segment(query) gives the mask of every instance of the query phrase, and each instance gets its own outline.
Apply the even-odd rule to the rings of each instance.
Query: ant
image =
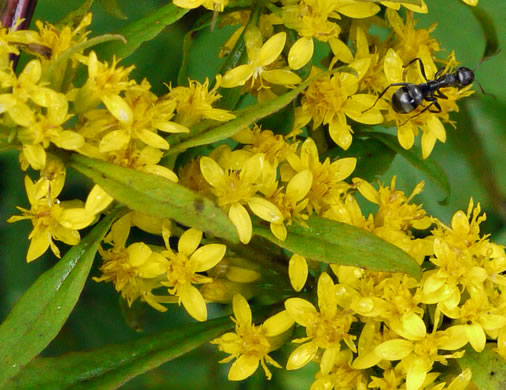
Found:
[[[448,87],[452,87],[460,89],[473,83],[474,79],[474,72],[470,69],[466,67],[460,67],[454,72],[442,75],[444,68],[439,69],[435,75],[435,80],[428,80],[426,76],[424,66],[420,58],[415,58],[403,67],[406,67],[418,60],[421,73],[427,83],[416,84],[403,82],[397,83],[393,83],[386,87],[377,98],[373,105],[367,109],[363,111],[363,113],[374,107],[382,96],[386,93],[388,89],[394,86],[400,86],[392,96],[391,103],[394,110],[398,113],[406,114],[413,111],[425,100],[431,102],[421,111],[410,119],[420,115],[426,111],[437,113],[443,112],[437,98],[447,99],[448,97],[441,92],[439,88]],[[434,105],[435,109],[431,109]]]

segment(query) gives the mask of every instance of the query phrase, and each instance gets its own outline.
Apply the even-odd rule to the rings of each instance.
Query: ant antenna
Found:
[[[482,63],[488,60],[497,55],[501,52],[502,48],[499,48],[495,53],[488,55],[484,55],[480,61],[473,70],[474,73],[478,68],[479,68]],[[491,98],[496,99],[495,95],[485,92],[485,91],[481,85],[478,80],[475,80],[479,87],[483,95],[487,95],[493,97]]]
[[[484,55],[481,59],[480,61],[473,70],[474,73],[478,68],[479,68],[482,63],[496,56],[501,52],[502,48],[499,48],[495,53],[488,55]]]

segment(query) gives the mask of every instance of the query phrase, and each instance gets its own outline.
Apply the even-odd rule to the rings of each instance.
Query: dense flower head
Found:
[[[231,355],[219,362],[226,363],[236,358],[229,371],[228,378],[233,381],[242,380],[252,375],[257,369],[260,363],[268,380],[273,376],[265,363],[267,363],[281,369],[281,366],[267,354],[276,348],[272,338],[275,332],[269,332],[269,327],[267,323],[260,325],[254,325],[252,322],[252,315],[251,310],[245,298],[242,295],[238,294],[233,297],[233,305],[234,317],[232,318],[235,324],[235,332],[225,333],[220,337],[211,341],[212,344],[218,344],[218,349]],[[267,336],[268,332],[271,336]]]
[[[61,201],[57,198],[63,186],[64,175],[58,175],[52,180],[43,177],[34,183],[29,176],[25,176],[25,188],[31,207],[30,209],[18,207],[23,215],[10,217],[7,222],[14,222],[26,219],[32,220],[33,229],[29,236],[31,242],[25,259],[29,262],[39,257],[50,247],[55,256],[60,257],[60,251],[52,240],[58,240],[70,245],[76,245],[80,239],[79,230],[91,224],[96,216],[87,213],[80,201]]]
[[[77,246],[83,229],[95,223],[116,206],[123,209],[98,247],[102,260],[95,281],[110,283],[130,307],[138,300],[163,313],[169,304],[181,305],[193,320],[204,322],[215,313],[207,305],[231,305],[233,330],[210,341],[228,355],[221,363],[232,362],[227,379],[238,382],[252,376],[261,365],[267,379],[273,377],[268,365],[294,371],[312,363],[317,366],[312,390],[351,389],[464,390],[473,377],[471,368],[450,376],[440,374],[464,355],[465,345],[480,354],[488,345],[506,359],[506,251],[479,230],[486,217],[472,198],[466,211],[456,211],[448,225],[430,214],[416,198],[425,188],[422,180],[408,193],[397,186],[395,174],[386,185],[362,168],[367,153],[360,150],[361,141],[375,141],[376,125],[396,128],[397,141],[403,149],[420,148],[423,160],[429,157],[437,141],[444,143],[451,112],[459,109],[458,101],[472,94],[471,84],[441,87],[422,96],[421,102],[400,113],[393,100],[407,86],[419,86],[455,73],[458,65],[454,52],[441,60],[441,45],[431,34],[437,26],[419,29],[414,15],[429,12],[425,2],[334,0],[283,0],[252,9],[249,3],[233,2],[234,11],[227,0],[174,0],[175,6],[190,10],[201,6],[213,12],[212,29],[220,12],[219,25],[234,25],[217,56],[228,57],[221,74],[173,86],[167,80],[168,91],[158,97],[148,80],[132,79],[133,66],[125,66],[114,55],[108,63],[94,49],[88,36],[91,14],[78,16],[71,26],[36,22],[38,31],[17,31],[0,28],[0,146],[18,150],[29,205],[7,221],[30,220],[33,227],[26,259],[29,263],[50,249],[57,258],[61,255],[55,241]],[[391,261],[369,251],[370,258],[342,265],[340,255],[322,246],[360,245],[363,236],[419,265],[419,279],[405,273],[373,271],[361,265]],[[95,181],[80,199],[61,201],[68,167],[76,168]],[[334,226],[352,225],[358,240],[337,233],[326,242],[320,237],[315,220]],[[18,72],[13,71],[10,57],[24,51],[32,56]],[[108,167],[106,173],[79,166],[79,158]],[[161,202],[149,180],[172,189]],[[280,364],[269,355],[281,347],[287,357]],[[384,40],[373,34],[378,26],[391,32]],[[106,176],[115,170],[132,173],[132,177]],[[226,233],[211,226],[217,221],[233,231]],[[463,0],[465,4],[476,5],[477,0]],[[268,313],[256,307],[270,305]],[[187,199],[195,200],[185,209]]]

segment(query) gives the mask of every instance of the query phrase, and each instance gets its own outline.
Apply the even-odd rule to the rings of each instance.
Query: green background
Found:
[[[505,201],[491,195],[494,183],[501,194],[506,193],[506,170],[505,162],[506,86],[504,74],[506,67],[506,50],[482,64],[476,69],[476,78],[487,93],[495,96],[482,95],[479,90],[465,102],[472,120],[457,124],[457,131],[447,127],[447,141],[445,145],[438,143],[431,157],[443,166],[450,180],[452,191],[447,204],[441,204],[445,194],[401,157],[396,157],[393,164],[383,178],[383,182],[388,183],[393,174],[398,176],[397,187],[409,193],[417,182],[425,179],[426,185],[424,193],[416,199],[433,215],[448,223],[455,211],[466,208],[470,196],[481,204],[488,216],[487,222],[482,225],[482,232],[492,234],[492,239],[499,243],[506,244],[506,234],[504,223]],[[145,333],[185,324],[191,321],[184,311],[172,305],[166,313],[159,313],[147,307],[137,307],[127,315],[122,315],[117,294],[110,284],[96,283],[89,279],[77,306],[59,335],[44,352],[43,356],[55,356],[66,352],[93,348],[109,343],[125,341],[137,337],[134,329],[143,328]],[[49,268],[56,261],[51,254],[27,265],[25,259],[28,242],[26,238],[32,226],[26,221],[8,225],[5,220],[16,212],[15,205],[28,206],[24,191],[23,174],[19,169],[16,153],[9,152],[0,155],[0,170],[2,177],[0,188],[0,318],[4,319],[16,301],[41,272]],[[273,369],[273,380],[266,386],[261,369],[253,378],[241,383],[226,382],[228,366],[218,364],[217,360],[223,356],[216,353],[214,346],[205,345],[199,349],[129,382],[123,388],[176,389],[262,389],[266,388],[307,389],[313,380],[314,365],[295,372]],[[464,65],[474,69],[480,61],[485,45],[485,40],[478,24],[469,8],[458,0],[427,0],[429,15],[417,15],[419,28],[439,23],[433,34],[447,51],[455,50],[457,59]],[[123,61],[124,65],[136,64],[133,76],[138,80],[148,78],[157,94],[166,92],[165,83],[175,85],[178,70],[181,60],[181,47],[184,34],[201,10],[190,12],[181,22],[166,29],[155,39],[142,45],[135,54]],[[129,20],[114,19],[106,13],[98,2],[92,6],[93,18],[92,35],[112,32],[167,3],[166,1],[138,0],[118,2]],[[214,75],[222,62],[213,59],[230,30],[219,29],[212,32],[207,31],[198,35],[193,48],[195,59],[204,58],[210,62],[196,61],[189,74],[203,82],[204,77]],[[33,18],[55,22],[82,3],[77,0],[40,0]],[[480,6],[490,15],[497,29],[500,47],[504,47],[506,36],[506,3],[502,0],[480,0]],[[89,183],[77,176],[68,180],[62,199],[85,198]],[[222,308],[217,305],[210,305],[210,316],[222,315]],[[286,362],[287,351],[273,354],[277,362]],[[479,143],[460,127],[470,125]],[[97,262],[92,273],[97,276]],[[487,160],[490,165],[482,165]]]

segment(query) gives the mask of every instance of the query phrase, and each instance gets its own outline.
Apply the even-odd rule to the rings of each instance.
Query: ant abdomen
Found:
[[[400,88],[393,94],[391,100],[392,104],[392,108],[398,113],[409,113],[415,110],[422,102],[424,97],[423,93],[419,87],[415,84],[411,84]]]

